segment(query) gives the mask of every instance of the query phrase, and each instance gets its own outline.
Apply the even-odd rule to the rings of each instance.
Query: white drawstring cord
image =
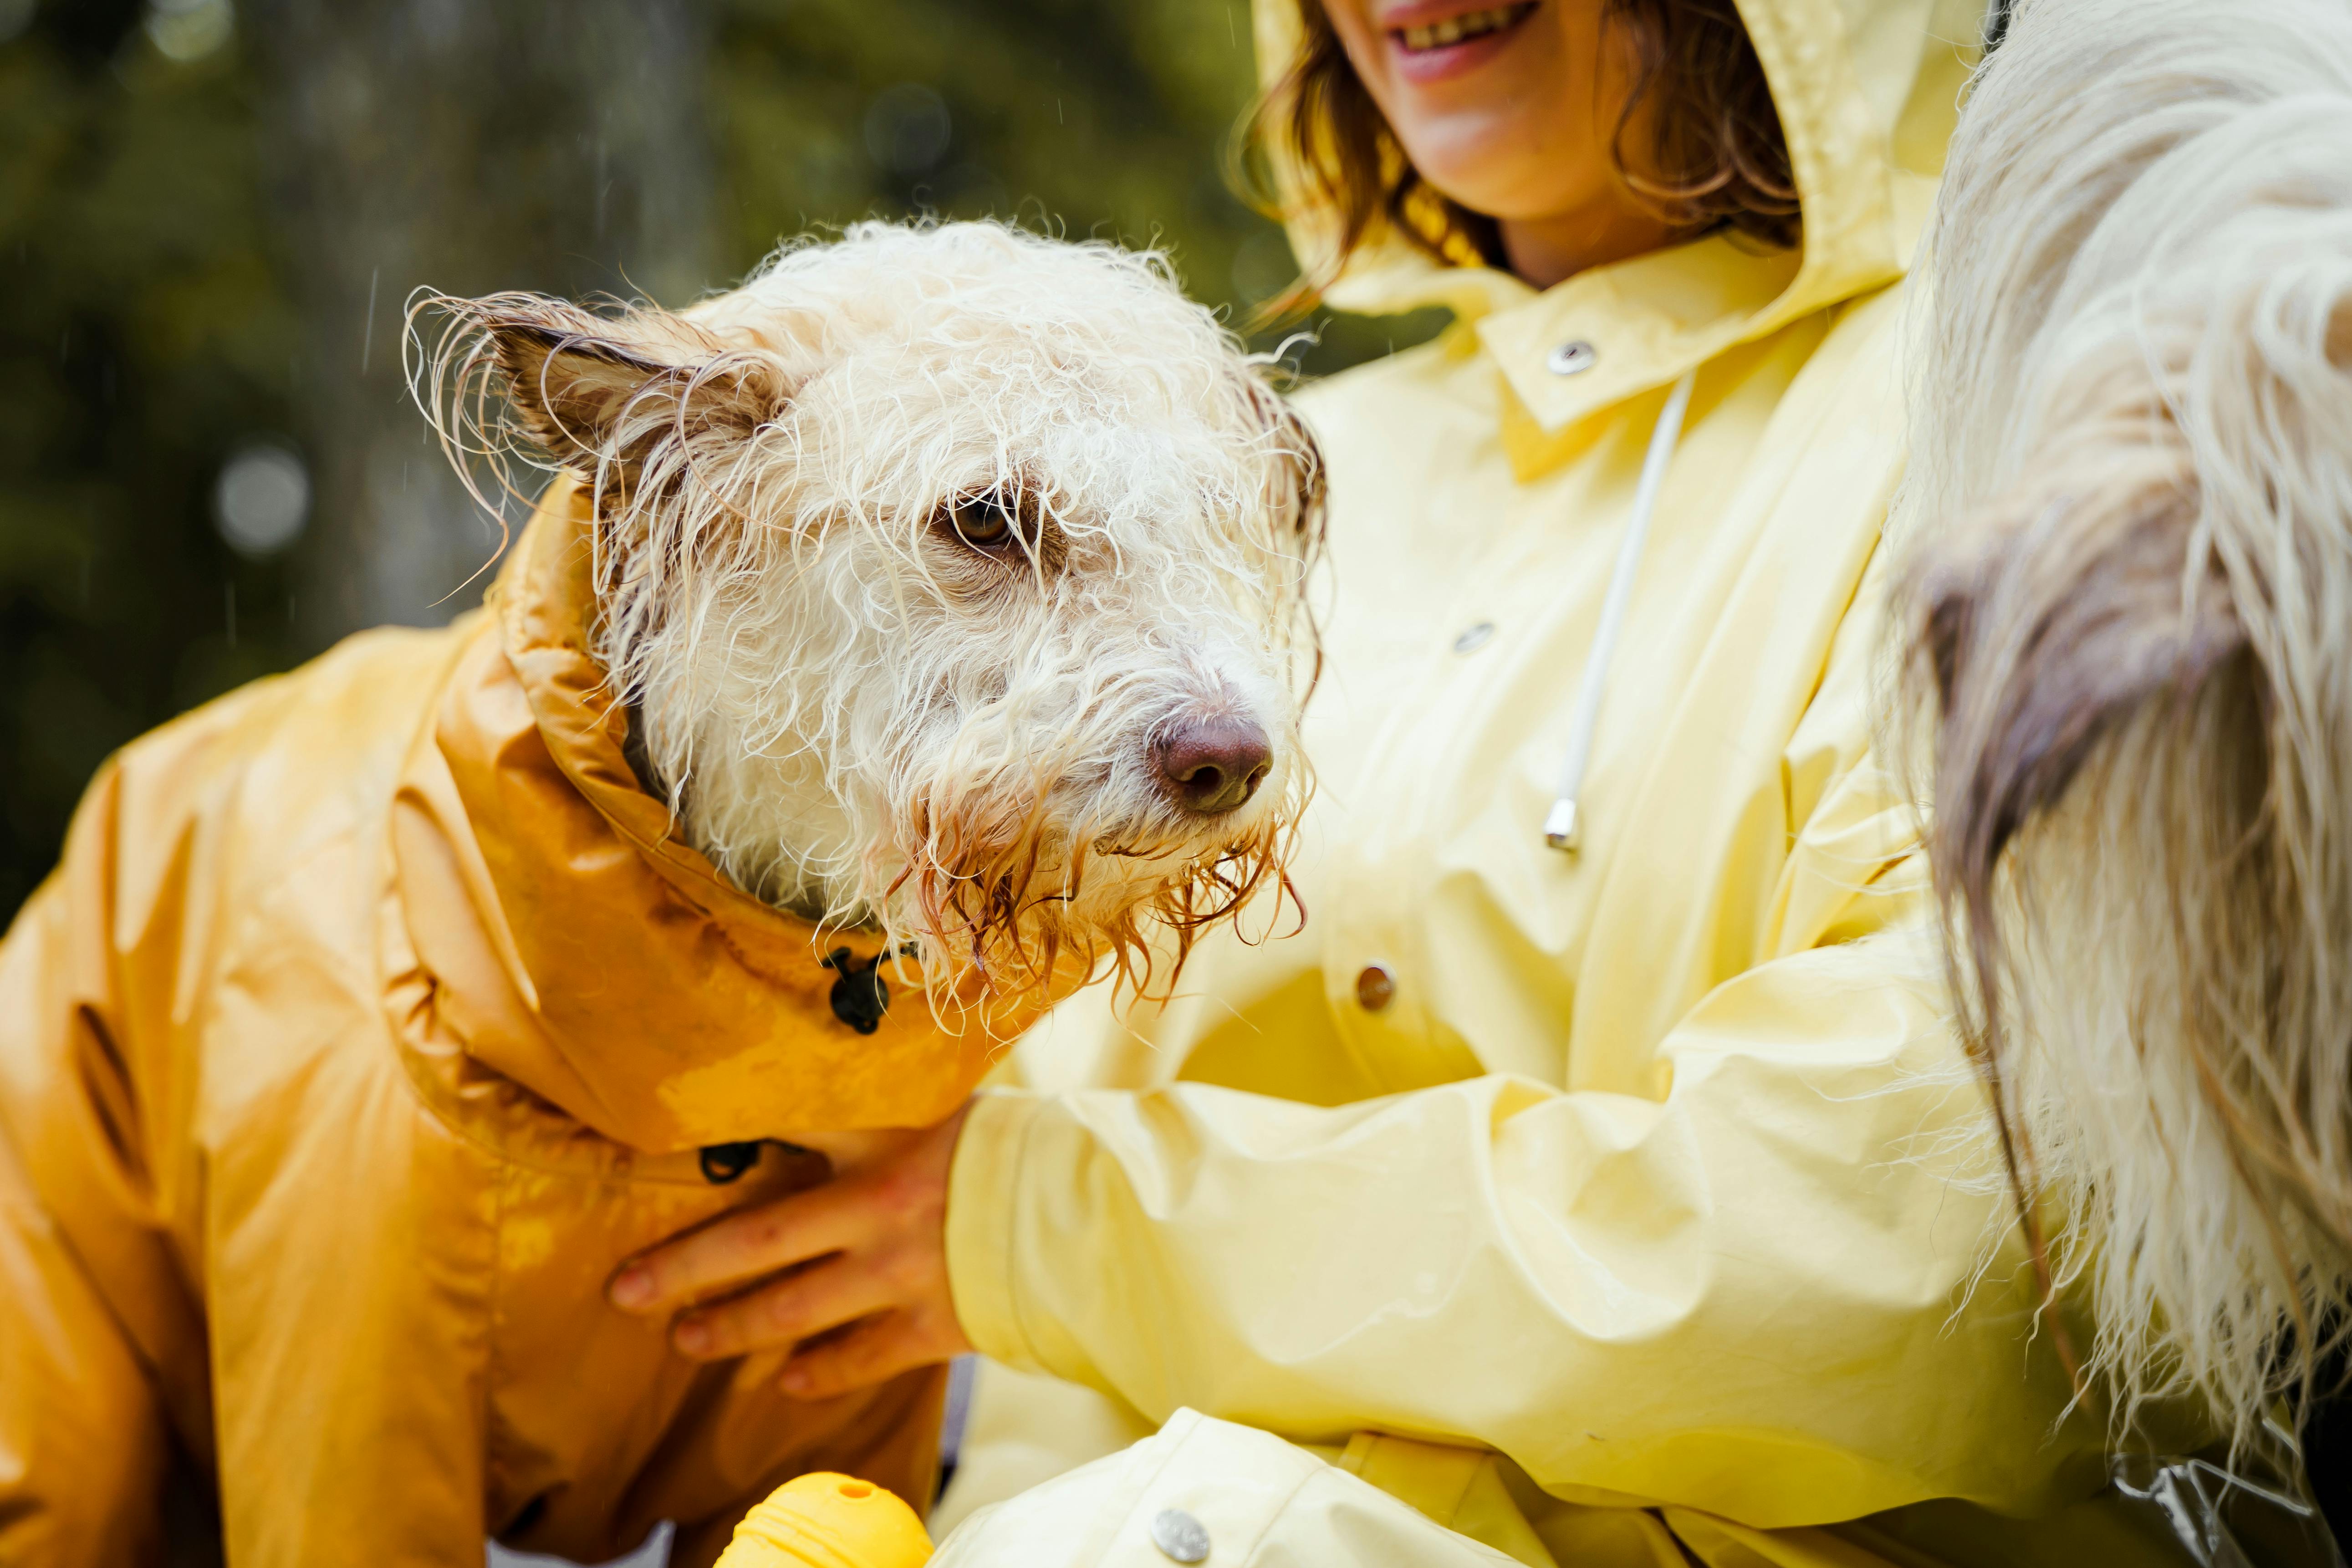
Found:
[[[1687,373],[1675,384],[1654,425],[1639,479],[1633,512],[1615,562],[1591,654],[1580,682],[1559,794],[1544,822],[1544,841],[1551,847],[1573,854],[1579,849],[1580,835],[1579,795],[1588,764],[1609,666],[1618,641],[1664,478],[1676,447],[1695,380],[1695,372]]]

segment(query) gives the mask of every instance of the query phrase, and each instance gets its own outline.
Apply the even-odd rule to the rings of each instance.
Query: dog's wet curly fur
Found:
[[[2217,7],[2201,0],[2034,0],[1979,75],[1960,121],[1931,238],[1909,476],[1895,523],[1906,556],[1907,692],[1932,768],[1931,858],[1950,922],[1956,985],[1979,1061],[1992,1080],[2031,1225],[2049,1220],[2054,1283],[2086,1288],[2099,1324],[2087,1365],[2108,1375],[2123,1419],[2149,1396],[2190,1393],[2213,1400],[2242,1443],[2279,1394],[2308,1394],[2315,1364],[2345,1336],[2352,1289],[2352,12],[2332,0]]]
[[[527,293],[412,302],[412,385],[465,470],[510,487],[514,458],[536,452],[592,485],[597,512],[595,652],[635,721],[641,766],[669,799],[686,837],[746,889],[824,922],[878,925],[919,953],[936,998],[977,969],[998,1001],[1105,963],[1137,989],[1165,983],[1192,932],[1275,881],[1309,783],[1295,738],[1297,700],[1315,658],[1303,587],[1320,528],[1321,472],[1313,441],[1227,331],[1180,292],[1161,258],[983,224],[868,225],[784,247],[740,288],[675,313],[646,303],[594,310]],[[1207,816],[1172,801],[1153,756],[1172,726],[1255,724],[1271,742],[1267,777],[1244,805]]]

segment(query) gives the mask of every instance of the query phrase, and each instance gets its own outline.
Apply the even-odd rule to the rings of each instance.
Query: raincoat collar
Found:
[[[1982,0],[1738,0],[1780,115],[1802,206],[1804,239],[1797,253],[1773,253],[1723,234],[1580,273],[1540,293],[1495,268],[1442,264],[1392,234],[1375,234],[1325,295],[1333,309],[1387,315],[1434,305],[1451,309],[1494,358],[1517,405],[1547,435],[1598,411],[1663,386],[1728,348],[1762,337],[1805,315],[1894,281],[1907,268],[1928,208],[1981,22]],[[1256,0],[1254,18],[1262,79],[1271,82],[1286,66],[1298,33],[1298,0]],[[1299,205],[1288,223],[1294,249],[1311,272],[1329,254],[1336,227],[1328,212]],[[1591,349],[1590,369],[1564,375],[1550,367],[1553,353],[1578,342]],[[1276,170],[1278,184],[1296,200],[1311,187],[1294,171]]]
[[[445,1028],[466,1054],[619,1142],[650,1153],[805,1131],[925,1126],[949,1114],[977,1084],[997,1046],[1032,1016],[936,1021],[918,985],[900,984],[876,1032],[862,1035],[834,1012],[828,953],[846,947],[858,965],[875,959],[880,942],[872,932],[824,931],[747,896],[676,835],[667,807],[641,790],[623,753],[626,722],[586,644],[593,605],[589,510],[576,482],[562,479],[546,493],[493,591],[487,620],[468,641],[404,771],[393,814],[398,900],[417,964],[431,976],[430,1002],[401,1021],[405,1043],[430,1051]]]

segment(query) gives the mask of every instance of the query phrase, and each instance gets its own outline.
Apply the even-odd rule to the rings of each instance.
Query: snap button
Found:
[[[1357,976],[1355,987],[1357,999],[1360,1007],[1367,1011],[1377,1012],[1385,1008],[1392,1000],[1395,991],[1394,976],[1384,966],[1376,963],[1366,965]]]
[[[1589,341],[1576,340],[1559,345],[1551,352],[1547,360],[1548,368],[1554,374],[1563,376],[1576,375],[1591,368],[1597,362],[1597,350]]]
[[[757,1140],[716,1144],[701,1148],[698,1156],[700,1168],[707,1181],[713,1184],[728,1184],[739,1179],[760,1161],[761,1146]]]
[[[1492,637],[1496,629],[1495,624],[1489,621],[1483,621],[1467,627],[1453,642],[1453,650],[1457,654],[1466,655],[1484,646]]]
[[[879,971],[883,953],[860,963],[848,947],[838,948],[820,961],[824,967],[835,971],[837,977],[830,988],[829,1002],[835,1016],[860,1035],[876,1034],[890,1002],[888,987]]]
[[[1195,1564],[1205,1561],[1210,1554],[1212,1543],[1208,1531],[1196,1517],[1180,1508],[1160,1510],[1151,1521],[1149,1532],[1154,1543],[1164,1555],[1180,1563]]]

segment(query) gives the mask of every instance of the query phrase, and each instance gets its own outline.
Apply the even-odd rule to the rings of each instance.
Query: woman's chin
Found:
[[[1428,184],[1463,209],[1502,221],[1542,216],[1590,201],[1593,193],[1609,189],[1612,178],[1608,165],[1596,160],[1529,156],[1529,148],[1547,144],[1528,122],[1532,116],[1499,94],[1494,101],[1480,102],[1422,121],[1407,146],[1408,156]]]

